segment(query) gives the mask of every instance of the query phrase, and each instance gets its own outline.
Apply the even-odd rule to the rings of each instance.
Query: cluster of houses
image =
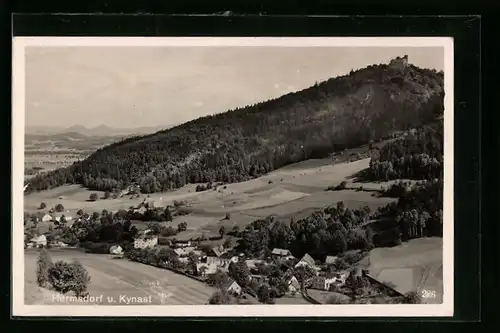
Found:
[[[190,255],[196,255],[199,259],[196,265],[196,275],[205,278],[219,271],[227,272],[231,263],[236,263],[241,260],[244,260],[251,273],[251,280],[259,284],[267,282],[269,277],[259,274],[259,265],[266,265],[266,260],[252,259],[245,258],[243,254],[237,255],[231,254],[222,246],[212,247],[208,253],[201,251],[189,241],[187,242],[178,242],[172,245],[174,251],[177,255],[180,262],[188,263]],[[303,266],[307,266],[316,274],[305,284],[309,288],[329,291],[334,287],[338,287],[344,285],[350,273],[348,270],[336,272],[332,274],[327,274],[322,268],[335,263],[338,257],[328,256],[326,259],[324,265],[317,265],[315,261],[309,254],[305,254],[299,261],[294,257],[290,251],[286,249],[275,248],[271,253],[272,258],[281,261],[290,261],[295,263],[292,267],[297,268]],[[134,243],[135,248],[142,249],[154,247],[158,245],[158,237],[150,235],[147,230],[137,238]],[[289,294],[294,294],[298,292],[301,286],[297,278],[291,269],[285,276]],[[223,288],[234,293],[241,293],[241,287],[234,281],[232,280]]]
[[[68,221],[72,221],[73,217],[69,215],[66,215],[62,212],[57,212],[53,213],[48,213],[41,216],[37,216],[36,218],[36,222],[60,222],[62,217],[64,216],[65,220]],[[68,210],[67,213],[69,212]]]
[[[49,245],[53,247],[56,247],[65,248],[69,245],[61,241],[54,241],[49,244],[46,236],[42,234],[43,235],[39,235],[35,236],[29,240],[26,244],[26,248],[44,248],[48,246]]]

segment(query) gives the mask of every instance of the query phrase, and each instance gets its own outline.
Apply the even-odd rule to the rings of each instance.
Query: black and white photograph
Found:
[[[453,314],[453,39],[440,37],[289,37],[285,38],[149,37],[134,38],[88,37],[15,37],[13,43],[13,223],[13,315],[78,316],[449,316]]]

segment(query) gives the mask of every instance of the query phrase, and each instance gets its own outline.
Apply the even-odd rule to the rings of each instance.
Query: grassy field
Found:
[[[209,298],[216,290],[205,284],[187,277],[162,269],[129,261],[125,259],[111,259],[109,255],[88,254],[75,250],[51,250],[53,261],[63,260],[70,261],[77,259],[88,270],[91,280],[88,289],[90,295],[97,297],[103,295],[102,301],[97,301],[92,304],[111,305],[125,305],[129,296],[130,305],[198,305],[207,304]],[[25,304],[47,305],[52,304],[69,304],[53,297],[54,293],[48,290],[39,288],[36,284],[36,259],[38,254],[38,250],[25,250]],[[148,297],[151,296],[151,303],[141,303],[131,297]],[[124,297],[120,301],[120,295]],[[107,298],[112,296],[113,300]]]
[[[148,200],[154,201],[156,206],[172,205],[175,200],[182,200],[187,202],[192,215],[174,217],[173,225],[186,221],[188,225],[188,230],[178,235],[178,239],[186,239],[204,234],[208,237],[217,235],[220,226],[224,225],[226,229],[231,229],[235,226],[242,228],[256,219],[272,215],[287,220],[291,217],[300,218],[317,210],[344,200],[346,207],[355,208],[366,205],[370,206],[373,210],[394,200],[390,198],[378,198],[368,191],[351,190],[337,191],[325,191],[326,187],[345,181],[352,185],[352,176],[369,165],[369,158],[349,163],[332,164],[330,158],[300,162],[275,171],[257,179],[221,186],[214,190],[195,192],[196,184],[190,184],[180,189],[166,193],[156,193],[149,195]],[[104,209],[115,211],[139,205],[147,196],[142,194],[139,198],[126,196],[115,199],[101,199],[94,202],[87,201],[92,192],[78,185],[69,185],[25,196],[25,212],[37,212],[41,202],[45,202],[47,206],[46,211],[60,202],[65,208],[66,214],[74,217],[79,209],[89,212],[99,212]],[[231,219],[225,219],[227,213],[231,214]],[[97,192],[98,196],[102,197],[104,193]]]
[[[398,291],[405,293],[411,291],[417,291],[421,296],[424,290],[435,292],[436,297],[422,299],[426,303],[430,303],[437,304],[442,303],[443,289],[442,262],[443,264],[443,247],[442,238],[419,238],[404,243],[398,246],[390,248],[377,248],[371,251],[368,257],[363,261],[362,265],[368,268],[371,274],[380,281],[393,283]]]

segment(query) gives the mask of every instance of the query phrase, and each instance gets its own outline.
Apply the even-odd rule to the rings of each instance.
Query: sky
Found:
[[[167,126],[179,124],[205,115],[217,113],[278,97],[284,94],[306,88],[317,82],[348,73],[352,69],[362,68],[372,64],[386,63],[392,58],[407,54],[410,63],[420,67],[444,70],[444,49],[439,47],[266,47],[82,47],[55,47],[31,46],[26,48],[26,127],[47,126],[66,127],[77,125],[92,127],[103,125],[118,128],[134,128],[148,126]]]

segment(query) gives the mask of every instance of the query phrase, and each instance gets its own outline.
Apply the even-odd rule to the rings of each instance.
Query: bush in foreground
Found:
[[[58,261],[49,268],[48,273],[50,282],[55,291],[65,294],[71,291],[73,291],[77,297],[86,292],[88,284],[90,283],[91,279],[86,269],[78,262],[69,263],[62,261]]]

